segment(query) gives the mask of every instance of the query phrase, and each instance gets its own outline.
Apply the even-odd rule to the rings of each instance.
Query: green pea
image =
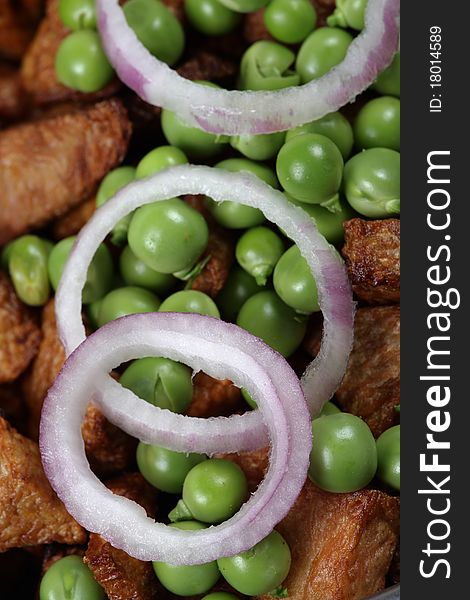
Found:
[[[101,298],[111,289],[113,282],[113,260],[110,252],[104,244],[100,244],[88,269],[86,282],[82,294],[82,303],[88,304]],[[54,290],[57,290],[65,264],[69,257],[71,251],[77,236],[71,236],[63,239],[55,245],[50,254],[48,260],[48,272],[50,281]]]
[[[239,239],[236,246],[235,254],[238,262],[242,268],[255,278],[257,285],[264,286],[272,273],[276,264],[283,253],[284,249],[284,244],[280,237],[270,229],[261,226],[249,229]]]
[[[173,312],[194,313],[211,316],[216,318],[220,318],[220,314],[216,304],[207,294],[196,290],[181,290],[167,297],[162,303],[160,307],[160,312]]]
[[[175,594],[181,596],[189,596],[205,593],[210,590],[220,577],[220,574],[216,560],[202,565],[180,566],[176,566],[161,562],[153,562],[153,567],[156,575],[160,582],[166,589]],[[206,528],[207,526],[196,521],[185,521],[183,522],[170,524],[169,526],[185,530],[192,530],[194,531]]]
[[[164,492],[174,494],[180,494],[183,488],[183,484],[186,476],[192,468],[206,459],[206,455],[196,454],[188,454],[176,452],[157,446],[139,442],[136,455],[138,467],[143,476],[151,485]]]
[[[400,151],[400,100],[390,96],[383,96],[372,100],[365,104],[359,112],[354,122],[354,134],[357,148],[364,149],[375,147],[389,148],[396,151]]]
[[[246,500],[248,495],[248,487],[246,477],[242,470],[236,463],[223,459],[209,459],[195,466],[187,475],[184,481],[182,497],[184,503],[195,519],[208,523],[219,523],[232,517]]]
[[[107,58],[102,46],[98,32],[90,30],[80,30],[71,33],[62,41],[58,49],[55,60],[55,70],[58,81],[71,89],[86,93],[96,92],[102,89],[112,80],[114,73],[113,69]]]
[[[360,31],[364,28],[364,22],[365,12],[368,0],[336,0],[336,10],[327,19],[327,25],[334,27],[339,26],[337,27],[351,28]]]
[[[334,212],[317,204],[310,204],[301,202],[286,194],[286,195],[291,202],[306,211],[312,219],[320,233],[332,244],[338,244],[342,242],[344,238],[344,230],[343,223],[357,215],[348,202],[347,203],[341,197]]]
[[[296,44],[301,42],[312,32],[316,25],[317,17],[316,11],[312,3],[308,0],[272,0],[264,12],[264,20],[267,30],[274,38],[283,43],[290,44]]]
[[[285,140],[285,132],[278,132],[270,134],[264,134],[254,135],[248,134],[237,136],[232,136],[230,140],[231,146],[246,157],[253,160],[262,161],[270,159],[274,157],[282,146]]]
[[[129,166],[123,166],[112,170],[106,175],[99,186],[96,198],[96,205],[98,208],[114,196],[120,190],[134,180],[136,176],[136,168]],[[121,246],[127,242],[127,234],[130,222],[132,218],[132,213],[121,219],[114,227],[111,234],[111,240],[114,245]]]
[[[389,95],[400,97],[400,53],[397,53],[394,58],[390,66],[385,69],[379,76],[372,87],[380,94]]]
[[[241,600],[238,598],[239,597],[232,594],[224,592],[215,592],[210,594],[203,597],[202,600]]]
[[[209,233],[207,223],[201,214],[180,199],[173,198],[143,206],[135,211],[130,224],[128,234],[128,242],[133,253],[149,267],[159,272],[168,274],[186,270],[192,267],[207,246]]]
[[[166,358],[156,357],[149,357],[136,360],[125,370],[120,379],[121,386],[133,391],[139,397],[156,406],[177,413],[183,413],[191,403],[193,389],[192,382],[192,371],[185,365]]]
[[[269,593],[279,586],[288,575],[291,563],[291,553],[288,545],[280,533],[274,530],[265,538],[249,550],[228,558],[221,558],[217,561],[221,574],[232,587],[239,592],[251,596],[256,596]]]
[[[123,166],[111,170],[103,179],[98,189],[96,200],[96,206],[99,207],[113,197],[117,192],[130,183],[136,178],[136,168],[129,166]]]
[[[232,158],[217,163],[216,167],[232,172],[247,172],[252,173],[272,187],[278,190],[279,185],[275,174],[272,169],[263,164],[261,164],[242,158]]]
[[[241,392],[244,399],[250,407],[250,408],[255,409],[257,408],[257,404],[255,401],[246,389],[242,388]]]
[[[328,138],[322,135],[313,133],[296,136],[289,140],[281,149],[277,158],[276,167],[279,180],[284,189],[297,200],[307,203],[318,204],[328,207],[332,210],[337,210],[339,199],[338,193],[341,183],[343,172],[343,159],[338,147]]]
[[[188,160],[183,151],[176,147],[172,146],[161,146],[151,151],[142,158],[137,167],[136,172],[136,178],[139,179],[144,178],[157,173],[164,169],[171,167],[188,163]]]
[[[218,222],[225,227],[231,229],[243,229],[261,224],[266,220],[263,214],[259,209],[230,201],[215,202],[208,198],[206,202],[211,213]],[[272,169],[264,165],[242,158],[235,158],[222,161],[214,166],[232,172],[248,172],[253,174],[275,188],[279,187],[278,181]]]
[[[152,291],[158,294],[165,294],[175,285],[176,279],[170,274],[166,274],[160,273],[150,268],[133,253],[129,246],[126,246],[120,257],[120,268],[121,274],[126,285],[141,287]]]
[[[98,322],[100,327],[113,320],[131,314],[151,312],[158,311],[160,304],[159,299],[151,292],[147,290],[133,286],[128,286],[115,289],[110,292],[103,298],[98,317]]]
[[[295,60],[295,54],[289,49],[281,45],[274,42],[262,40],[256,42],[246,50],[241,60],[240,68],[239,87],[243,90],[275,90],[298,85],[300,81],[299,75],[290,68],[293,64]]]
[[[12,240],[3,247],[1,251],[0,260],[1,267],[6,271],[8,271],[9,265],[9,261],[14,244],[16,240]]]
[[[352,207],[360,214],[372,218],[382,218],[400,213],[400,154],[396,151],[384,148],[371,148],[353,156],[345,165],[343,184],[346,198]]]
[[[48,256],[50,251],[51,246],[50,242],[34,235],[25,235],[15,240],[8,253],[8,264],[9,272],[13,285],[18,296],[24,303],[33,306],[41,306],[45,304],[49,298],[50,292],[50,288],[47,267]]]
[[[307,262],[300,253],[297,246],[293,245],[283,254],[277,263],[274,272],[273,281],[275,291],[279,296],[287,305],[304,314],[309,314],[320,310],[316,284]]]
[[[240,309],[237,320],[237,324],[251,333],[259,337],[285,357],[289,356],[299,347],[305,334],[307,322],[305,317],[301,316],[283,302],[274,291],[269,290],[258,293],[250,297]]]
[[[296,70],[300,77],[302,83],[306,83],[314,79],[317,79],[329,71],[343,60],[353,39],[349,33],[341,29],[326,27],[322,27],[313,32],[303,43],[297,56],[296,63]]]
[[[185,9],[189,22],[199,31],[207,35],[212,36],[224,35],[235,29],[240,22],[240,15],[226,7],[218,0],[185,0]]]
[[[255,11],[267,5],[270,0],[219,0],[220,3],[234,11],[242,13],[247,13]]]
[[[179,148],[191,159],[203,160],[214,157],[221,153],[225,148],[229,141],[229,137],[224,135],[216,135],[206,132],[201,129],[185,124],[175,113],[163,108],[161,118],[161,126],[166,139],[170,144]],[[220,87],[210,82],[202,81],[195,82],[209,87],[219,88]]]
[[[101,308],[102,300],[103,299],[99,299],[89,304],[87,304],[85,308],[87,317],[88,317],[89,323],[93,330],[98,329],[99,325],[99,312]]]
[[[96,9],[95,0],[59,0],[58,8],[61,21],[67,27],[73,30],[86,29],[95,29],[97,24],[96,17]]]
[[[367,424],[356,416],[346,413],[338,413],[314,419],[312,424],[313,446],[310,457],[309,477],[316,485],[325,490],[333,492],[350,492],[361,489],[369,483],[374,476],[377,468],[377,453],[375,441]]]
[[[255,279],[236,264],[231,270],[223,288],[216,298],[218,306],[224,320],[235,322],[240,309],[247,299],[264,288],[257,284]]]
[[[329,401],[324,404],[324,405],[322,409],[317,418],[319,418],[323,416],[329,416],[329,415],[341,413],[340,409],[334,404],[330,401]]]
[[[325,136],[335,143],[340,151],[345,161],[350,155],[353,147],[354,141],[353,129],[349,121],[339,112],[334,112],[326,115],[320,119],[300,126],[288,131],[286,135],[286,142],[298,135],[309,133],[317,133]]]
[[[50,566],[42,578],[39,593],[40,600],[105,600],[106,596],[104,590],[95,580],[92,573],[80,556],[75,555],[72,555],[61,558]]]
[[[183,53],[185,42],[184,31],[179,21],[163,3],[156,0],[128,0],[123,8],[126,20],[141,42],[148,50],[152,54],[169,65],[175,64]]]
[[[376,441],[378,462],[377,475],[382,481],[396,490],[400,490],[400,425],[396,425],[383,432]]]

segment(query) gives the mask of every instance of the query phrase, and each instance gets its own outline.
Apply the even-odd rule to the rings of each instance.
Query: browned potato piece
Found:
[[[28,435],[33,439],[38,439],[40,418],[43,402],[47,394],[48,389],[52,385],[64,362],[64,353],[62,345],[58,337],[55,318],[54,300],[52,299],[43,307],[41,321],[41,329],[42,337],[38,352],[29,370],[22,381],[22,389],[28,409]]]
[[[96,209],[96,199],[94,195],[77,206],[73,208],[57,220],[52,225],[52,234],[55,239],[59,240],[68,236],[76,235],[91,217]]]
[[[8,121],[18,119],[26,112],[28,101],[27,96],[23,90],[19,72],[15,69],[0,64],[0,126],[3,121]]]
[[[55,494],[46,478],[42,466],[38,446],[32,441],[18,434],[4,419],[0,418],[0,455],[1,459],[0,480],[0,552],[13,548],[49,543],[53,541],[70,544],[84,543],[86,539],[86,532],[67,512],[64,506]]]
[[[0,0],[0,56],[10,59],[20,59],[28,45],[32,37],[34,30],[35,22],[40,13],[40,3],[36,0]]]
[[[122,550],[116,549],[98,535],[91,532],[89,542],[84,561],[92,571],[95,578],[104,589],[109,600],[155,600],[162,597],[159,593],[159,586],[151,563],[141,561],[130,556]]]
[[[288,598],[292,600],[360,600],[382,589],[397,546],[399,531],[399,500],[379,491],[366,489],[351,493],[338,494],[322,491],[307,479],[301,494],[287,516],[276,528],[284,537],[289,545],[292,555],[292,567],[283,587],[287,588]],[[243,469],[249,482],[250,492],[254,491],[261,481],[267,468],[269,448],[252,452],[224,455],[225,459],[233,460]],[[270,595],[262,596],[260,600],[270,600]]]
[[[207,247],[202,259],[207,258],[208,262],[200,273],[194,280],[191,285],[191,289],[203,292],[214,298],[223,288],[228,277],[234,258],[234,245],[230,235],[212,223],[209,223],[209,239]]]
[[[25,305],[19,300],[9,279],[6,274],[0,271],[0,384],[14,381],[27,367],[38,351],[41,336],[34,311]]]
[[[358,308],[355,317],[354,342],[346,372],[342,382],[336,393],[336,399],[343,409],[362,418],[367,422],[375,437],[399,421],[399,415],[395,408],[400,402],[400,307],[396,305],[383,307],[381,306]],[[314,320],[304,346],[312,355],[316,355],[320,347],[321,329]]]
[[[361,299],[370,304],[388,304],[400,301],[400,221],[396,219],[389,219],[368,221],[356,218],[344,223],[345,237],[345,244],[342,250],[346,263],[350,280],[355,294]]]
[[[64,360],[64,351],[58,336],[54,310],[54,301],[50,300],[43,310],[42,319],[42,340],[38,354],[23,381],[23,391],[29,411],[29,421],[28,426],[29,434],[32,438],[37,439],[39,428],[39,421],[43,403],[48,391],[62,367]],[[131,437],[107,421],[103,415],[95,406],[90,404],[87,409],[82,427],[82,434],[84,438],[86,452],[92,468],[97,474],[109,476],[134,465],[135,457],[136,440]]]
[[[108,476],[134,466],[137,441],[120,429],[111,424],[95,406],[90,404],[87,409],[82,427],[82,433],[84,440],[86,453],[92,469],[95,473],[101,476]]]
[[[262,480],[268,467],[269,455],[269,448],[263,448],[255,451],[235,453],[220,455],[220,457],[232,461],[239,465],[246,475],[250,492],[254,492]]]
[[[203,51],[199,51],[176,70],[181,76],[191,80],[206,80],[218,82],[223,82],[232,78],[237,74],[237,66],[235,62],[222,58],[214,53]]]
[[[201,372],[195,376],[193,381],[194,385],[192,401],[188,409],[187,414],[194,417],[228,416],[244,405],[240,390],[228,380],[217,380]]]
[[[290,600],[361,600],[383,589],[387,573],[397,544],[399,528],[399,500],[379,491],[366,489],[352,493],[334,494],[320,490],[308,480],[289,515],[275,528],[283,535],[290,547],[292,555],[292,564],[290,572],[283,586],[287,588]],[[270,596],[262,596],[263,600],[268,600]]]
[[[131,557],[122,550],[116,549],[97,534],[91,533],[84,561],[91,569],[95,578],[105,590],[109,600],[153,600],[161,597],[159,585],[150,562],[144,562]],[[146,509],[148,516],[154,516],[156,500],[156,490],[147,483],[139,473],[132,473],[108,482],[107,486],[115,493],[124,496],[141,504]]]
[[[375,437],[398,422],[399,415],[395,408],[400,402],[400,306],[360,308],[356,313],[354,343],[345,376],[336,394],[337,401],[344,410],[361,417],[367,422]]]
[[[55,59],[60,43],[71,32],[61,22],[58,11],[58,0],[48,0],[46,14],[39,27],[32,42],[24,56],[22,66],[22,79],[24,88],[30,93],[32,99],[35,104],[46,104],[71,100],[94,101],[112,96],[120,87],[119,81],[114,80],[103,89],[93,94],[85,94],[71,89],[58,82],[55,71]]]
[[[131,130],[125,110],[118,100],[110,100],[77,112],[34,123],[22,124],[0,133],[0,187],[2,191],[0,217],[0,245],[29,230],[44,225],[49,221],[63,214],[92,194],[98,184],[107,172],[122,161],[126,152]]]

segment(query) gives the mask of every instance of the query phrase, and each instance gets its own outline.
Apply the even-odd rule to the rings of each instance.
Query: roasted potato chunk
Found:
[[[119,89],[120,85],[118,81],[114,80],[104,88],[96,93],[86,94],[73,90],[61,84],[57,79],[55,69],[55,60],[58,49],[62,41],[70,32],[63,24],[60,18],[58,10],[58,0],[48,0],[46,14],[24,56],[22,66],[22,81],[24,87],[30,95],[34,104],[41,105],[72,100],[88,102],[110,97]]]
[[[292,555],[292,566],[284,585],[291,600],[361,600],[383,589],[386,576],[397,544],[399,527],[399,500],[376,490],[364,490],[343,494],[334,494],[320,490],[308,480],[289,515],[275,528],[283,535],[290,547]],[[269,596],[263,596],[263,600],[268,600]]]
[[[102,586],[110,600],[153,600],[161,597],[159,585],[150,562],[144,562],[131,557],[122,550],[116,549],[97,534],[91,533],[89,542],[84,561],[91,569],[95,578]],[[131,473],[108,482],[107,486],[115,493],[126,497],[142,505],[146,509],[148,516],[154,516],[156,503],[156,490],[147,483],[139,473]]]
[[[358,308],[355,318],[354,341],[346,372],[342,382],[336,393],[336,399],[343,409],[362,418],[367,422],[375,437],[398,422],[399,416],[396,407],[400,402],[400,307],[395,305],[383,307],[381,306]],[[314,320],[305,346],[311,354],[316,355],[319,351],[321,335],[321,327]]]
[[[80,544],[86,542],[86,532],[67,512],[64,506],[55,494],[45,476],[41,462],[38,446],[32,441],[18,434],[4,419],[0,419],[0,552],[13,548],[49,543],[54,541],[70,544]]]
[[[77,112],[48,119],[40,122],[18,125],[0,133],[0,185],[2,192],[0,203],[0,245],[30,230],[44,225],[54,218],[59,217],[91,195],[106,173],[122,161],[126,152],[131,130],[125,110],[119,101],[110,100]]]
[[[25,305],[19,300],[7,275],[0,271],[0,384],[12,382],[25,370],[38,351],[41,335],[34,311]]]
[[[228,380],[218,380],[211,377],[204,373],[200,372],[195,376],[193,381],[194,385],[192,401],[188,409],[187,414],[194,417],[228,416],[244,405],[240,390]]]
[[[389,219],[369,221],[356,218],[344,223],[345,237],[345,244],[342,250],[346,263],[353,290],[357,297],[370,304],[387,304],[399,302],[400,298],[400,221],[396,219]]]

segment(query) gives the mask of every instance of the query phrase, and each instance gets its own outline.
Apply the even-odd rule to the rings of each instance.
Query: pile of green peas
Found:
[[[205,218],[178,198],[143,206],[115,225],[109,242],[120,249],[117,262],[106,243],[101,245],[90,267],[82,299],[94,328],[127,314],[154,311],[196,312],[236,322],[289,358],[298,348],[305,334],[308,316],[320,310],[315,281],[297,247],[267,221],[259,210],[228,201],[218,203],[207,197],[206,206],[215,220],[237,236],[235,263],[218,298],[185,288],[202,267],[209,231]],[[352,123],[339,111],[290,131],[265,135],[217,136],[189,126],[167,109],[162,110],[162,131],[168,145],[155,147],[134,166],[125,165],[111,171],[102,182],[97,195],[98,208],[129,183],[175,165],[208,161],[231,172],[248,171],[284,193],[291,202],[305,210],[331,245],[343,242],[343,222],[355,215],[373,219],[399,215],[400,87],[400,54],[379,77]],[[363,29],[366,0],[339,0],[325,27],[317,28],[317,15],[310,0],[184,0],[185,12],[191,27],[208,36],[220,36],[238,28],[245,14],[264,7],[264,23],[273,40],[255,42],[242,55],[237,85],[241,90],[273,90],[299,85],[320,77],[344,59],[355,32]],[[248,497],[245,474],[232,462],[196,454],[179,453],[139,442],[136,455],[138,467],[147,481],[164,493],[177,496],[169,518],[173,527],[196,530],[230,519]],[[375,476],[392,491],[400,488],[400,426],[387,430],[375,441],[366,423],[329,402],[312,424],[315,443],[308,475],[317,486],[332,492],[350,492],[366,486]],[[204,565],[180,567],[154,562],[155,574],[166,588],[177,595],[207,594],[222,575],[239,594],[258,595],[271,592],[283,582],[290,568],[290,550],[281,535],[275,531],[249,551]],[[58,81],[81,92],[97,92],[115,77],[97,34],[95,0],[59,0],[60,18],[71,31],[61,44],[55,59]],[[19,298],[31,306],[43,306],[56,288],[75,238],[68,238],[55,244],[37,235],[25,235],[3,248],[1,265],[9,272]],[[151,404],[184,414],[192,399],[192,371],[186,366],[168,359],[148,357],[131,362],[121,376],[120,383]],[[182,25],[159,0],[129,0],[124,6],[126,19],[150,53],[173,67],[181,59],[186,45]],[[48,570],[41,583],[40,600],[64,597],[105,598],[104,593],[80,557],[65,557]],[[205,595],[203,600],[233,600],[239,597],[222,591]],[[244,389],[243,393],[251,408],[257,407]]]

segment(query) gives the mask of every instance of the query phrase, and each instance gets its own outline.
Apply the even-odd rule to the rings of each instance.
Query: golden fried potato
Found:
[[[109,600],[155,600],[162,597],[160,592],[161,588],[157,580],[150,562],[144,562],[131,557],[122,550],[117,549],[103,539],[100,535],[91,533],[84,561],[91,570],[95,578],[105,590]],[[107,482],[107,486],[115,493],[126,497],[142,505],[146,509],[148,516],[154,516],[156,504],[156,490],[146,482],[139,473],[131,473]]]
[[[80,544],[86,542],[86,532],[67,512],[61,501],[56,496],[45,476],[41,462],[38,446],[32,441],[18,434],[4,419],[0,419],[0,553],[8,549],[48,543],[55,541],[70,544]]]
[[[244,406],[240,390],[228,380],[217,380],[200,371],[193,379],[194,388],[192,401],[187,411],[188,416],[199,417],[226,416],[231,414]]]
[[[275,528],[284,536],[292,552],[292,564],[290,572],[283,586],[287,589],[290,600],[360,600],[383,589],[387,573],[398,541],[399,525],[399,500],[379,491],[366,489],[352,493],[334,494],[320,490],[308,480],[289,515]],[[269,596],[263,596],[263,600],[268,600]]]
[[[122,161],[125,155],[131,131],[131,126],[122,104],[116,100],[110,100],[76,112],[33,123],[18,125],[0,133],[0,186],[2,190],[0,201],[0,245],[30,230],[44,225],[63,214],[91,195],[105,174]]]
[[[19,300],[7,275],[0,270],[0,384],[12,382],[25,370],[37,352],[40,344],[41,336],[34,311]]]
[[[85,94],[71,89],[58,82],[55,71],[55,57],[61,42],[70,32],[63,24],[60,18],[58,10],[58,0],[48,0],[46,15],[40,24],[31,43],[24,56],[22,66],[22,82],[25,89],[29,93],[34,104],[39,105],[68,101],[78,101],[89,102],[94,101],[112,96],[120,87],[118,80],[114,80],[103,89],[91,94]]]
[[[74,235],[76,235],[92,216],[96,208],[96,199],[94,195],[89,198],[77,206],[73,208],[57,220],[52,225],[52,234],[54,238],[58,240]]]
[[[345,237],[345,243],[342,250],[346,263],[350,280],[355,294],[361,299],[370,304],[387,304],[399,302],[400,298],[400,221],[396,219],[389,219],[369,221],[356,218],[344,223]]]

